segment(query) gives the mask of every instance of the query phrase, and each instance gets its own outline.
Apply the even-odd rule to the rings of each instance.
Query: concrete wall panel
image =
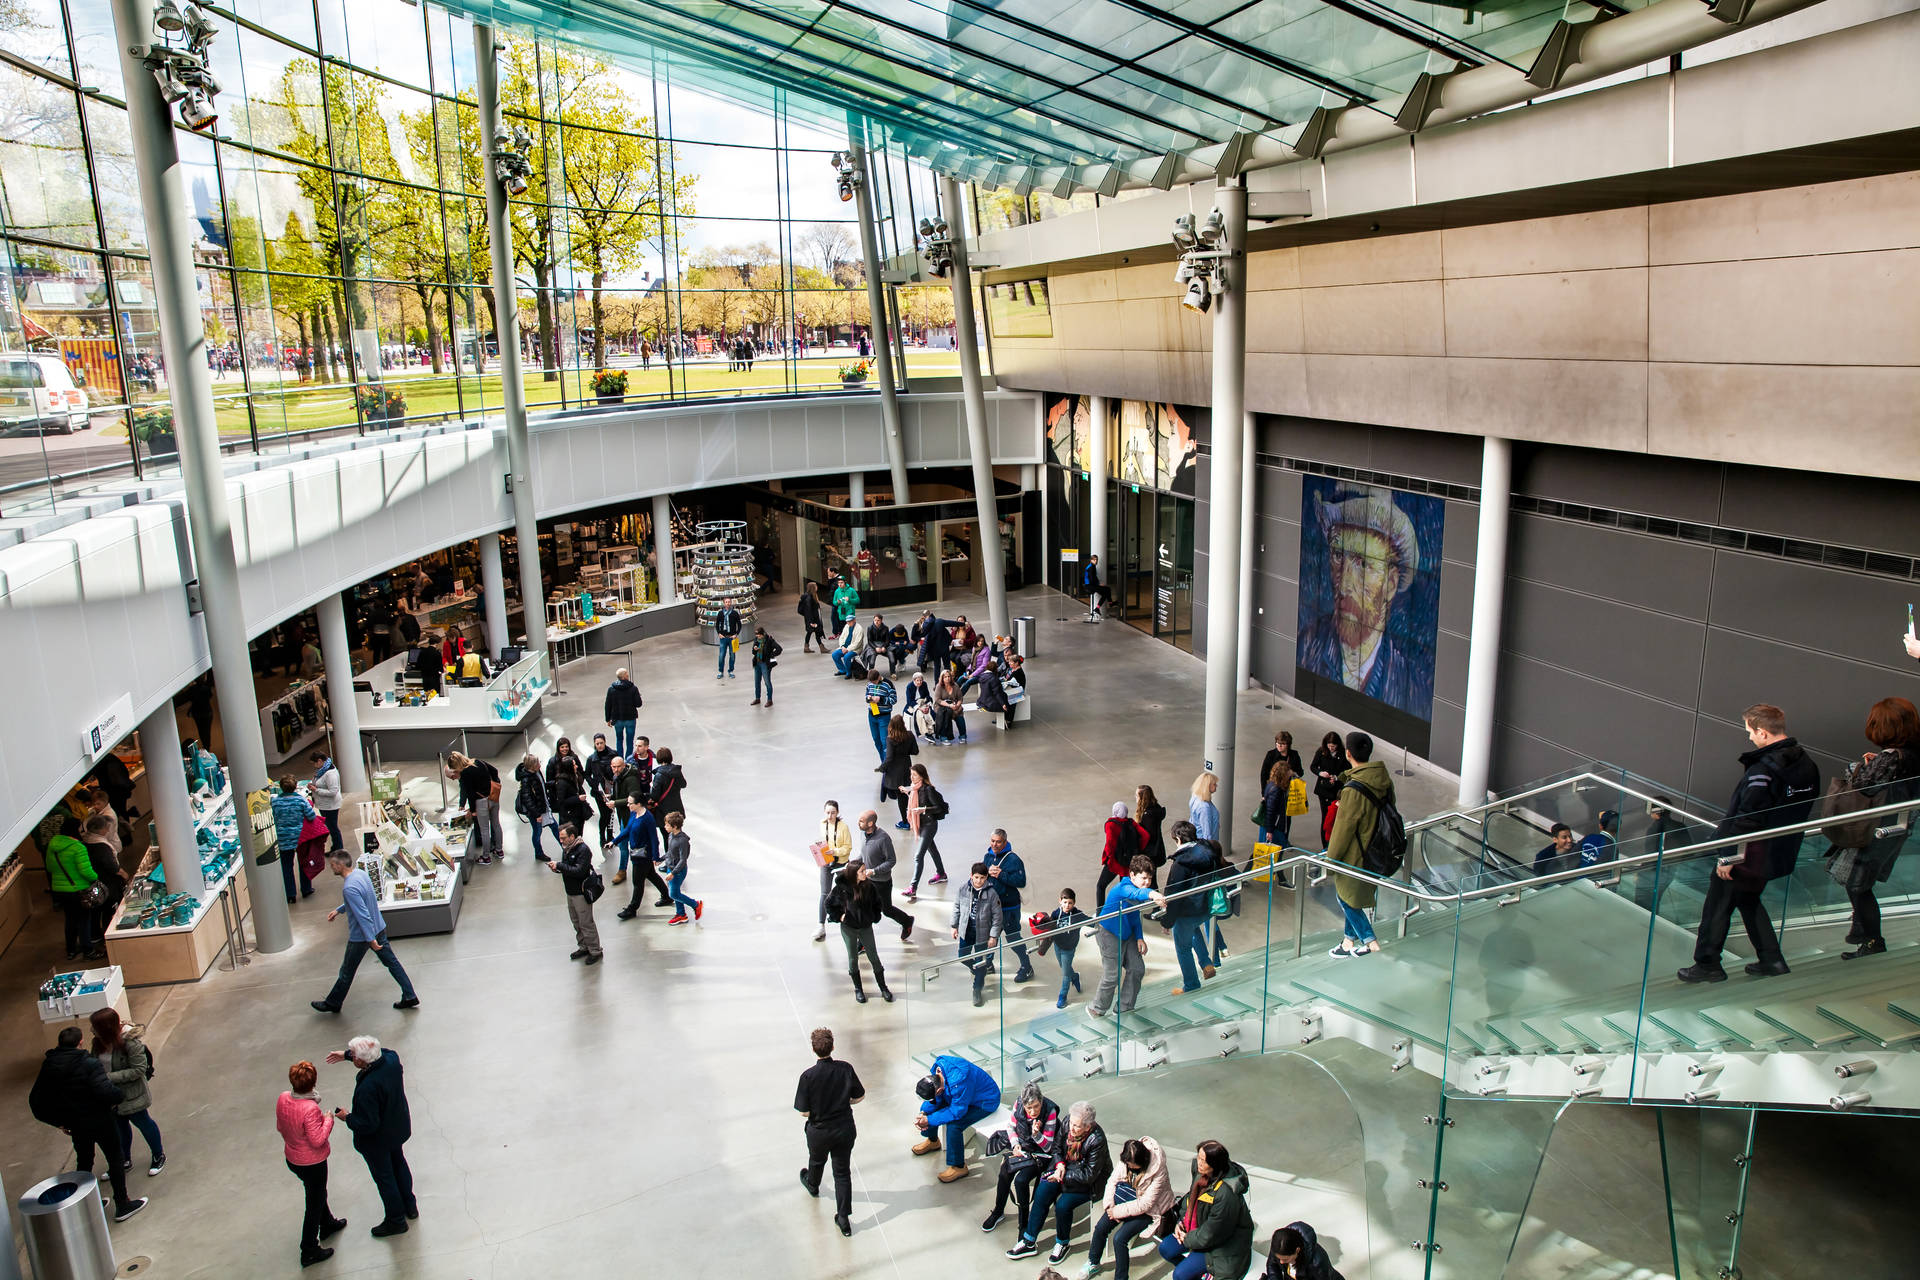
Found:
[[[1645,270],[1635,268],[1540,274],[1501,274],[1449,280],[1445,286],[1445,350],[1448,355],[1626,361],[1648,358],[1647,283]]]

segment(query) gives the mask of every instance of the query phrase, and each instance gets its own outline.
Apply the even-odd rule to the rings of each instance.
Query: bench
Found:
[[[1012,706],[1014,722],[1031,721],[1034,698],[1029,690],[1023,698]],[[994,727],[1003,730],[1007,727],[1003,713],[982,711],[977,701],[964,704],[964,713],[989,716]]]

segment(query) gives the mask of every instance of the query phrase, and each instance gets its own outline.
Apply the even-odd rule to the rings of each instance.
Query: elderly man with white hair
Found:
[[[402,1147],[411,1137],[410,1113],[404,1087],[403,1071],[399,1056],[370,1035],[351,1038],[345,1050],[326,1054],[328,1064],[351,1060],[358,1070],[351,1111],[337,1107],[333,1114],[352,1131],[355,1149],[363,1156],[383,1204],[383,1220],[371,1230],[372,1237],[381,1238],[408,1232],[408,1221],[419,1216],[412,1178]]]
[[[1333,609],[1331,615],[1311,619],[1300,635],[1298,662],[1308,671],[1411,713],[1425,715],[1431,702],[1431,673],[1399,649],[1389,629],[1393,610],[1417,579],[1422,553],[1412,520],[1395,502],[1391,490],[1370,486],[1342,485],[1325,501],[1314,501],[1315,517],[1325,539]]]

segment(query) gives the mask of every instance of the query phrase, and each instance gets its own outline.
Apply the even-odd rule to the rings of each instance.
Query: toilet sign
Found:
[[[103,714],[85,728],[83,735],[83,749],[91,763],[110,750],[134,728],[130,695],[121,694]]]

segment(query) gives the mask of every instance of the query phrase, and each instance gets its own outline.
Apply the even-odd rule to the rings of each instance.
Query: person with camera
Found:
[[[591,846],[579,836],[578,829],[570,823],[561,826],[558,833],[561,855],[557,861],[548,864],[550,870],[562,877],[569,917],[578,946],[570,956],[570,960],[583,960],[589,966],[598,964],[603,956],[593,912],[594,895],[589,893],[590,882],[597,886],[600,877],[594,871]]]
[[[1010,1196],[1016,1205],[1016,1225],[1025,1224],[1031,1202],[1033,1185],[1043,1169],[1049,1166],[1058,1148],[1060,1117],[1059,1106],[1044,1096],[1040,1082],[1032,1081],[1024,1087],[1013,1110],[1012,1120],[1007,1132],[1010,1143],[999,1172],[993,1206],[982,1225],[982,1231],[992,1232],[1004,1218]]]

